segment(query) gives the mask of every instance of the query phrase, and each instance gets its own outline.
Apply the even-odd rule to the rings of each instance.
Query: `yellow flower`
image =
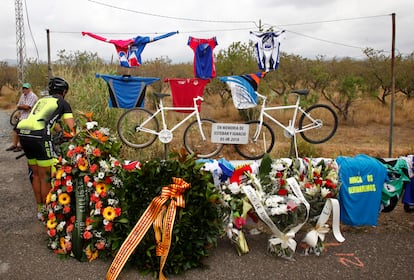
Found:
[[[50,204],[52,196],[52,194],[53,193],[49,192],[46,197],[46,204]]]
[[[111,221],[116,218],[116,216],[115,209],[112,207],[109,206],[107,207],[103,210],[103,216],[106,220]]]
[[[82,171],[86,171],[88,168],[88,161],[83,158],[80,158],[78,161],[78,168]]]
[[[98,258],[98,250],[91,250],[91,246],[89,244],[88,247],[87,247],[85,252],[87,257],[90,262]]]
[[[63,193],[59,195],[58,200],[60,204],[65,205],[69,204],[71,200],[70,196],[66,193]]]
[[[96,192],[99,194],[103,193],[101,192],[106,192],[107,188],[106,189],[106,184],[102,182],[98,182],[100,183],[97,183],[96,188]]]
[[[60,247],[63,249],[67,248],[65,246],[66,241],[65,243],[65,239],[66,238],[62,237],[60,239]]]
[[[47,221],[47,228],[50,229],[54,229],[57,225],[58,224],[56,220],[57,219],[51,219]]]
[[[59,169],[57,172],[55,178],[56,176],[56,179],[60,180],[61,179],[64,172],[64,170],[63,169]]]

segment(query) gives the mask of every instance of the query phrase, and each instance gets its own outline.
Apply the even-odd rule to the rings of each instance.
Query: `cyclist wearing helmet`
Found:
[[[38,206],[38,212],[40,212],[46,201],[46,197],[51,187],[48,181],[51,171],[51,167],[54,163],[53,152],[53,147],[51,139],[52,129],[58,120],[62,119],[67,126],[72,130],[75,124],[70,104],[63,99],[69,90],[69,84],[63,79],[59,77],[50,78],[49,85],[49,95],[42,98],[37,101],[28,117],[18,123],[17,130],[23,149],[28,160],[28,163],[33,172],[32,186]],[[54,128],[58,130],[59,125]]]

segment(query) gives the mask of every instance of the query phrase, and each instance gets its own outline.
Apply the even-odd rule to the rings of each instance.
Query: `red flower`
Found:
[[[48,220],[52,220],[56,218],[55,214],[53,212],[49,212],[48,215]]]
[[[69,205],[65,205],[67,206],[64,206],[63,211],[63,213],[67,214],[70,213],[71,209]]]
[[[112,228],[113,226],[111,222],[107,222],[109,223],[104,226],[105,231],[112,231]]]
[[[93,193],[90,197],[90,201],[94,203],[97,203],[99,201],[99,197],[94,195]]]
[[[284,186],[286,184],[286,180],[282,178],[280,178],[279,181],[280,186]]]
[[[333,189],[337,188],[336,187],[336,186],[331,180],[327,179],[325,184],[326,186],[327,187]]]
[[[112,179],[109,177],[105,177],[105,183],[108,184],[112,183]]]
[[[73,192],[73,187],[74,186],[70,185],[66,187],[66,192],[71,193]]]
[[[118,218],[120,216],[122,211],[121,208],[115,208],[115,213]]]
[[[317,185],[321,186],[323,182],[322,178],[320,177],[315,177],[314,179],[314,183]]]
[[[56,179],[54,182],[54,187],[59,187],[62,183],[63,182],[59,179]]]
[[[95,205],[95,209],[101,209],[103,205],[102,201],[98,200],[100,201],[97,201]]]
[[[68,224],[66,230],[68,233],[72,232],[74,228],[74,224]]]
[[[72,171],[72,167],[68,165],[64,166],[64,171],[66,174],[70,174]]]
[[[90,231],[85,231],[83,234],[83,238],[87,240],[92,238],[93,235],[92,234]]]
[[[84,183],[88,183],[90,181],[90,177],[87,175],[85,175],[83,179]]]
[[[279,189],[277,193],[277,195],[284,196],[286,196],[288,192],[286,189]]]
[[[95,163],[91,165],[89,169],[90,173],[95,173],[98,169],[99,166]]]
[[[69,220],[71,224],[72,223],[73,224],[75,222],[76,218],[76,216],[71,216]]]
[[[93,151],[93,155],[96,157],[100,157],[101,156],[101,152],[99,148],[95,148]]]
[[[276,174],[276,178],[282,178],[283,176],[283,172],[278,171]]]
[[[95,246],[98,250],[103,250],[105,247],[105,242],[101,241],[100,241],[96,243]]]
[[[241,229],[246,223],[246,220],[242,217],[237,217],[234,219],[234,223],[237,229]]]
[[[54,237],[56,234],[56,229],[49,229],[51,230],[47,230],[49,231],[47,232],[50,237]]]

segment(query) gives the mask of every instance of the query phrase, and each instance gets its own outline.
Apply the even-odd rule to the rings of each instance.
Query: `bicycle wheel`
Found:
[[[256,141],[253,139],[259,126],[260,122],[256,120],[252,121],[245,122],[249,125],[249,140],[247,144],[240,144],[234,145],[235,149],[239,155],[247,159],[253,160],[260,159],[264,156],[265,153],[270,153],[273,147],[275,142],[275,138],[274,133],[270,126],[267,123],[263,122],[260,131],[259,136]]]
[[[302,114],[299,120],[299,130],[305,129],[299,133],[304,140],[308,142],[313,144],[317,144],[325,142],[331,138],[335,133],[337,129],[338,125],[338,119],[337,115],[332,108],[327,105],[323,104],[316,104],[306,109],[304,114]],[[315,122],[312,121],[311,118],[315,120]]]
[[[208,119],[201,119],[201,124],[204,135],[207,139],[203,141],[199,128],[197,120],[191,122],[185,130],[183,136],[184,146],[189,153],[194,153],[200,158],[209,158],[214,156],[220,152],[223,147],[223,143],[215,143],[211,142],[212,130],[213,123],[215,123],[215,121]]]
[[[154,142],[158,135],[142,131],[143,130],[150,130],[158,132],[159,130],[159,125],[157,119],[153,118],[148,121],[143,126],[143,122],[147,120],[152,117],[152,113],[146,109],[140,108],[132,108],[122,114],[119,119],[117,123],[117,131],[120,138],[123,143],[133,148],[142,148],[146,147],[150,145]],[[139,130],[141,126],[142,130]]]
[[[21,114],[21,110],[17,109],[15,109],[10,116],[10,120],[9,121],[10,123],[13,127],[16,126],[20,119]]]

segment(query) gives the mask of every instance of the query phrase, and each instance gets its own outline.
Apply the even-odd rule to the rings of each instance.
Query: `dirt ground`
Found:
[[[189,271],[185,275],[170,277],[170,279],[274,279],[275,275],[289,279],[387,279],[393,276],[402,276],[393,279],[410,279],[414,274],[411,268],[414,239],[414,213],[405,212],[400,202],[392,212],[379,214],[378,227],[364,227],[358,228],[342,226],[342,230],[347,240],[342,246],[329,248],[329,253],[322,257],[301,257],[296,263],[288,262],[270,257],[266,252],[264,236],[249,236],[251,253],[239,258],[227,240],[220,240],[218,246],[207,260],[210,269]],[[15,159],[18,153],[6,152],[11,140],[11,128],[8,122],[8,111],[0,111],[0,161],[1,167],[0,176],[0,279],[103,279],[111,263],[99,260],[91,263],[81,263],[73,259],[61,260],[46,247],[46,235],[43,225],[36,220],[36,205],[27,175],[26,158]],[[332,141],[336,141],[331,148],[341,152],[366,153],[375,156],[374,151],[378,151],[386,158],[387,150],[387,128],[381,127],[374,130],[381,137],[385,137],[385,145],[373,146],[369,139],[372,135],[367,128],[358,128],[361,132],[360,141],[347,142],[346,131],[339,131]],[[359,266],[351,268],[341,265],[339,257],[350,252],[364,262],[364,267]],[[126,268],[118,279],[155,279],[150,276],[140,276],[136,270]],[[397,148],[400,141],[404,142],[413,138],[412,129],[398,131]],[[391,261],[393,269],[388,268]],[[326,266],[331,267],[326,271]],[[275,267],[279,268],[276,272]]]

